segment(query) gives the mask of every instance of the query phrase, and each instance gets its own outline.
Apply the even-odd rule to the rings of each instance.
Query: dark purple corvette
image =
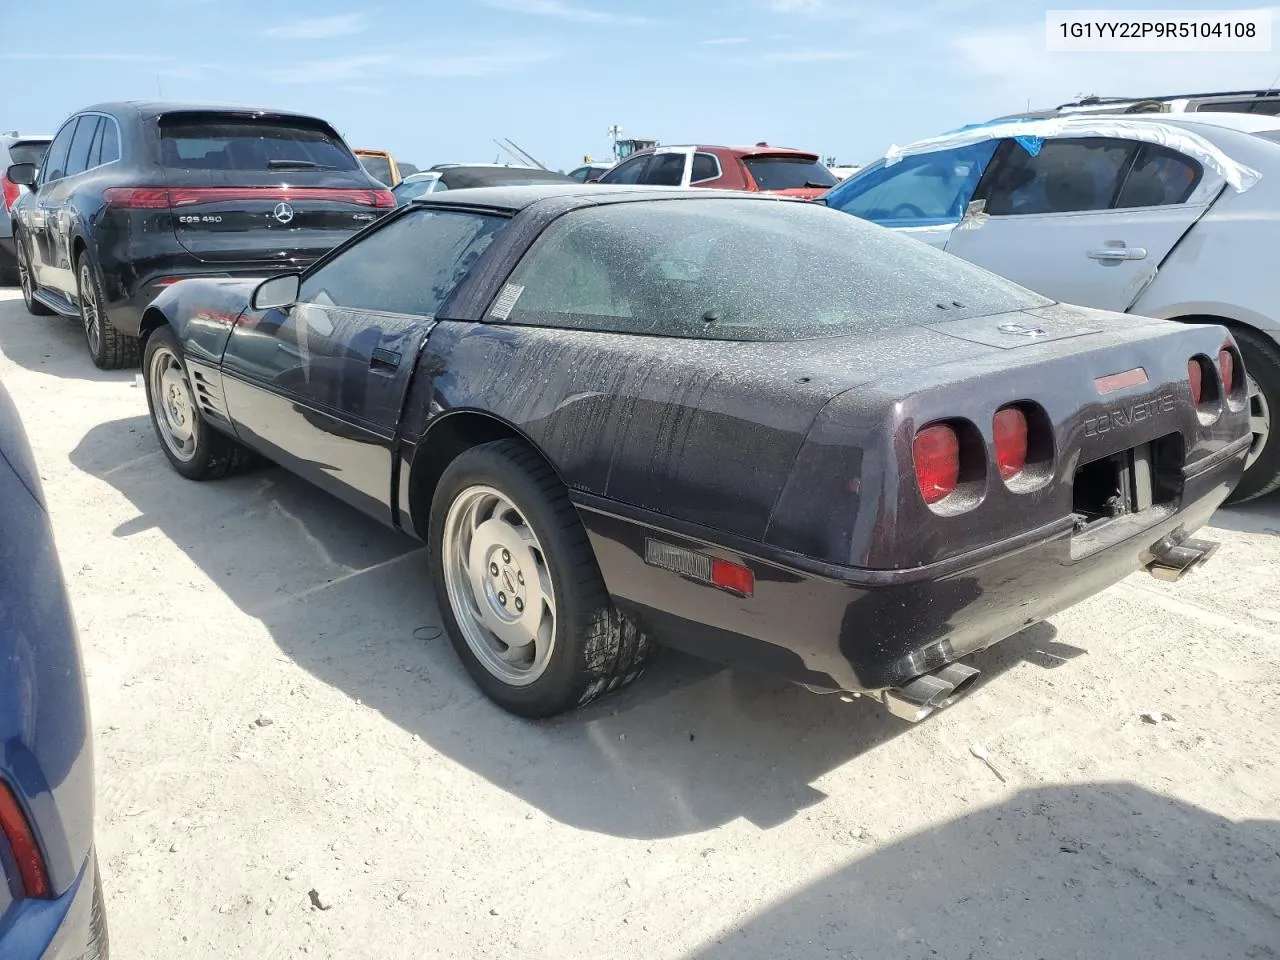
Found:
[[[1250,439],[1244,371],[1228,331],[1059,305],[918,242],[814,204],[733,194],[567,185],[453,191],[410,204],[368,228],[305,271],[262,282],[187,280],[162,293],[143,319],[144,371],[156,431],[174,468],[193,480],[222,476],[259,452],[387,523],[428,542],[436,594],[454,645],[475,680],[494,701],[519,715],[544,716],[574,707],[636,678],[654,641],[821,689],[877,694],[898,714],[916,720],[960,694],[976,673],[957,661],[1143,568],[1171,580],[1205,560],[1215,545],[1191,537],[1239,480]]]

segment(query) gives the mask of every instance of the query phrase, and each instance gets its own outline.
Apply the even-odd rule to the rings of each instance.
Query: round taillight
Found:
[[[1028,423],[1025,414],[1016,406],[1002,408],[996,414],[993,421],[993,434],[996,457],[1001,477],[1005,480],[1010,480],[1019,474],[1026,465],[1028,450]]]
[[[1188,363],[1187,368],[1193,405],[1199,406],[1202,402],[1203,396],[1203,368],[1199,360],[1193,358]]]
[[[1230,394],[1234,391],[1235,383],[1235,358],[1229,349],[1223,348],[1218,354],[1218,363],[1224,394]]]
[[[958,483],[960,470],[960,446],[958,433],[947,424],[936,424],[918,431],[913,443],[913,458],[918,486],[926,503],[933,505],[955,491]]]

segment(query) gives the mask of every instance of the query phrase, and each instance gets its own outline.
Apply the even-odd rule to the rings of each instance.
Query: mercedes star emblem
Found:
[[[275,219],[282,224],[286,224],[292,221],[294,217],[294,210],[291,205],[285,202],[280,202],[274,208],[272,213]]]

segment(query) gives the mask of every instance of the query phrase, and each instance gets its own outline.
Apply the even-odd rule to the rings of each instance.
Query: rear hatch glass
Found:
[[[838,180],[818,159],[799,156],[783,155],[779,156],[749,156],[743,158],[743,164],[747,167],[760,190],[766,191],[826,189],[837,184]]]
[[[10,144],[9,148],[10,164],[31,163],[39,166],[42,162],[50,142],[49,140],[31,140],[29,141],[21,141]]]
[[[202,261],[309,261],[317,258],[393,204],[382,185],[372,180],[336,132],[319,120],[212,113],[162,115],[158,122],[159,153],[170,198],[173,228],[180,244]]]

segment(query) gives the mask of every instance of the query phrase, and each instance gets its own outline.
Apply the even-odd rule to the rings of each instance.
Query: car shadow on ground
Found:
[[[893,957],[902,960],[1013,958],[1116,960],[1157,957],[1188,959],[1275,957],[1280,932],[1280,820],[1234,822],[1125,782],[1025,788],[1009,800],[879,848],[761,911],[690,955],[697,960],[798,957]],[[853,846],[876,844],[876,837],[862,837]]]
[[[98,369],[90,358],[83,328],[79,320],[56,315],[36,317],[27,312],[19,298],[13,301],[0,301],[3,311],[4,335],[0,349],[10,361],[28,370],[61,378],[105,382],[129,382],[140,371],[136,368],[110,371]]]
[[[1222,508],[1216,512],[1210,522],[1212,526],[1242,533],[1259,533],[1280,534],[1280,493],[1273,493],[1266,496],[1240,504]]]
[[[791,685],[664,650],[637,684],[577,713],[541,723],[521,722],[490,705],[474,688],[449,646],[429,584],[425,549],[286,472],[269,466],[222,482],[194,484],[175,475],[160,453],[146,416],[100,424],[89,431],[70,456],[76,466],[116,487],[139,511],[113,532],[124,541],[143,530],[158,529],[189,557],[240,609],[263,623],[282,652],[319,679],[371,707],[447,756],[564,823],[613,835],[650,838],[703,831],[741,816],[762,827],[777,825],[825,798],[812,783],[859,754],[915,729],[871,701],[818,695]],[[1053,669],[1085,651],[1055,642],[1053,626],[1041,623],[968,660],[989,679],[1025,661]]]

